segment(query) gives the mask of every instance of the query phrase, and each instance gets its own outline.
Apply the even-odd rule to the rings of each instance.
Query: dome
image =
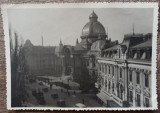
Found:
[[[86,24],[83,28],[82,31],[81,37],[90,36],[97,36],[98,38],[99,35],[104,36],[106,36],[106,32],[104,27],[98,20],[97,21],[98,17],[94,12],[94,10],[91,15],[89,17],[90,21],[87,23]]]

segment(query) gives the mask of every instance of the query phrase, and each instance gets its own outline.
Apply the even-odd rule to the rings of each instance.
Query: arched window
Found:
[[[136,72],[136,80],[137,84],[140,84],[140,73],[138,72]]]
[[[133,102],[133,92],[131,91],[129,91],[129,101],[132,102]]]
[[[118,49],[119,57],[120,59],[120,49]]]
[[[120,72],[120,78],[122,78],[122,68],[119,68]]]
[[[145,87],[149,87],[149,75],[147,74],[145,74]]]
[[[114,65],[112,68],[112,76],[114,76]]]
[[[107,65],[105,63],[105,75],[107,72]]]
[[[140,101],[141,101],[140,95],[138,93],[137,95],[137,106],[140,107],[141,105]]]
[[[110,81],[109,81],[108,87],[110,91],[111,87]]]
[[[149,99],[147,98],[145,98],[145,107],[149,107],[150,106],[149,103]]]
[[[112,83],[112,91],[114,94],[114,83]]]
[[[108,72],[110,75],[110,66],[108,66]]]
[[[108,82],[107,84],[107,79],[105,79],[105,89],[107,89],[107,86]]]
[[[132,71],[130,69],[129,74],[129,81],[132,82]]]

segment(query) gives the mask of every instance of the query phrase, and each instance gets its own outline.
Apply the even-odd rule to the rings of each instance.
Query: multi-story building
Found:
[[[61,76],[62,74],[62,62],[61,58],[60,58],[55,54],[56,48],[57,47],[45,46],[35,46],[29,41],[31,40],[26,40],[26,41],[23,48],[24,49],[25,59],[24,57],[25,61],[25,71],[26,71],[28,75],[39,76]]]
[[[134,34],[136,33],[124,35],[123,41],[119,44],[117,40],[112,42],[108,37],[104,27],[98,20],[98,16],[93,12],[89,17],[89,22],[83,27],[81,36],[81,41],[79,44],[77,40],[76,46],[65,46],[62,50],[63,62],[68,62],[70,61],[69,65],[65,65],[65,69],[69,69],[70,75],[74,78],[72,79],[76,81],[81,84],[82,89],[88,90],[92,88],[96,85],[99,90],[98,97],[105,105],[110,106],[121,106],[143,107],[143,106],[147,107],[151,106],[151,78],[151,67],[152,45],[152,35],[153,34],[149,33],[145,35],[141,34]],[[67,53],[68,58],[64,53]]]
[[[151,69],[152,47],[152,35],[153,34],[149,33],[145,35],[141,34],[135,34],[133,31],[133,34],[124,35],[123,43],[118,43],[118,41],[112,41],[108,37],[104,27],[98,20],[98,16],[93,11],[89,17],[89,22],[86,23],[82,30],[81,37],[80,35],[81,40],[79,43],[77,39],[76,46],[63,45],[61,40],[59,46],[53,47],[33,46],[30,41],[27,40],[24,46],[26,48],[26,59],[28,63],[29,73],[34,73],[46,75],[48,73],[53,73],[50,75],[59,76],[63,76],[67,75],[72,77],[74,81],[78,82],[84,91],[92,90],[96,87],[99,91],[97,95],[100,101],[104,103],[104,106],[121,106],[144,107],[142,106],[148,107],[152,106],[151,99]]]
[[[103,50],[102,52],[102,56],[97,58],[97,60],[99,65],[98,72],[99,79],[100,93],[96,95],[108,106],[111,100],[112,101],[116,102],[119,106],[126,106],[128,105],[134,107],[148,107],[152,106],[151,99],[151,68],[152,46],[152,38],[151,40],[152,35],[150,34],[142,35],[144,34],[133,34],[129,35],[125,35],[122,43],[116,45],[109,48]]]

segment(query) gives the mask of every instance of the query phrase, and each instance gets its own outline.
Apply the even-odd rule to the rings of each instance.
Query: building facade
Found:
[[[96,95],[104,102],[104,103],[108,105],[109,101],[113,101],[117,103],[119,106],[123,106],[125,107],[129,106],[134,107],[150,107],[152,106],[151,99],[151,69],[152,47],[152,38],[151,40],[152,35],[150,34],[143,35],[141,34],[133,34],[129,35],[125,35],[122,43],[103,50],[103,54],[102,56],[97,58],[99,66],[98,73],[99,78],[98,85],[100,88],[100,93]]]
[[[45,46],[34,46],[31,42],[30,40],[26,40],[26,41],[23,47],[25,56],[25,67],[26,73],[27,75],[36,76],[61,76],[62,74],[62,62],[61,58],[58,57],[55,53],[55,48],[57,47]]]
[[[80,37],[82,41],[78,42],[78,39],[75,46],[63,45],[61,40],[59,46],[55,47],[39,47],[33,46],[30,41],[26,41],[24,47],[26,50],[26,62],[28,62],[27,66],[30,73],[38,75],[42,75],[67,76],[71,76],[73,80],[80,84],[80,86],[83,91],[87,91],[92,90],[96,88],[98,90],[97,95],[98,99],[105,105],[103,106],[112,107],[116,106],[125,107],[152,107],[151,98],[151,69],[152,47],[152,33],[144,34],[138,34],[134,33],[125,35],[123,41],[119,44],[117,40],[113,41],[108,36],[104,27],[98,20],[97,14],[93,11],[89,17],[89,21],[84,26]]]
[[[75,46],[71,47],[70,51],[71,49],[72,62],[70,67],[72,68],[72,74],[73,80],[77,81],[81,85],[82,89],[86,89],[87,90],[92,89],[95,85],[99,91],[97,96],[106,106],[137,107],[148,107],[152,106],[151,101],[151,69],[152,47],[152,33],[144,34],[138,34],[134,33],[125,35],[123,41],[119,44],[117,40],[112,42],[108,37],[104,27],[98,20],[98,17],[93,11],[89,17],[89,22],[83,27],[81,35],[81,40],[79,43],[77,42]]]

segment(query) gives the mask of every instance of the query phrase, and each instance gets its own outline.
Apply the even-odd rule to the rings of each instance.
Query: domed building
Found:
[[[105,29],[103,25],[98,21],[98,17],[96,13],[93,11],[89,17],[89,22],[86,23],[82,30],[81,37],[83,43],[83,47],[87,49],[89,49],[92,43],[96,41],[100,35],[104,40],[106,37],[107,37]]]
[[[100,39],[106,40],[107,37],[105,28],[104,27],[98,20],[98,18],[97,14],[93,11],[90,15],[89,18],[89,22],[87,22],[84,26],[82,30],[81,37],[80,35],[81,39],[81,42],[77,44],[74,48],[76,49],[74,50],[90,50],[90,48],[92,44],[93,43],[99,39],[100,36],[102,38]]]
[[[39,75],[46,76],[44,75],[61,76],[69,76],[76,82],[80,85],[80,89],[82,92],[91,91],[96,91],[98,99],[104,106],[111,107],[148,107],[152,107],[151,87],[151,73],[152,45],[152,34],[134,34],[136,33],[124,35],[123,41],[119,44],[117,40],[112,42],[108,37],[105,28],[98,20],[97,14],[93,11],[89,17],[89,22],[86,23],[82,29],[81,36],[80,35],[81,40],[80,42],[76,41],[76,46],[67,45],[63,45],[61,40],[59,46],[55,47],[34,46],[28,39],[24,45],[24,47],[26,50],[26,61],[29,68],[27,68],[28,72],[33,75]],[[68,83],[69,85],[69,78]]]
[[[106,47],[107,43],[110,43],[109,39],[108,41],[108,36],[106,35],[106,31],[103,25],[98,21],[98,17],[96,13],[94,11],[90,14],[89,18],[89,22],[86,23],[82,29],[81,36],[80,35],[81,41],[82,42],[76,44],[73,48],[73,59],[74,57],[73,64],[73,79],[78,82],[80,83],[82,88],[87,90],[94,86],[94,84],[97,78],[97,70],[96,65],[97,67],[96,58],[99,55],[101,55],[100,51],[104,49]],[[84,80],[85,78],[85,82]]]

